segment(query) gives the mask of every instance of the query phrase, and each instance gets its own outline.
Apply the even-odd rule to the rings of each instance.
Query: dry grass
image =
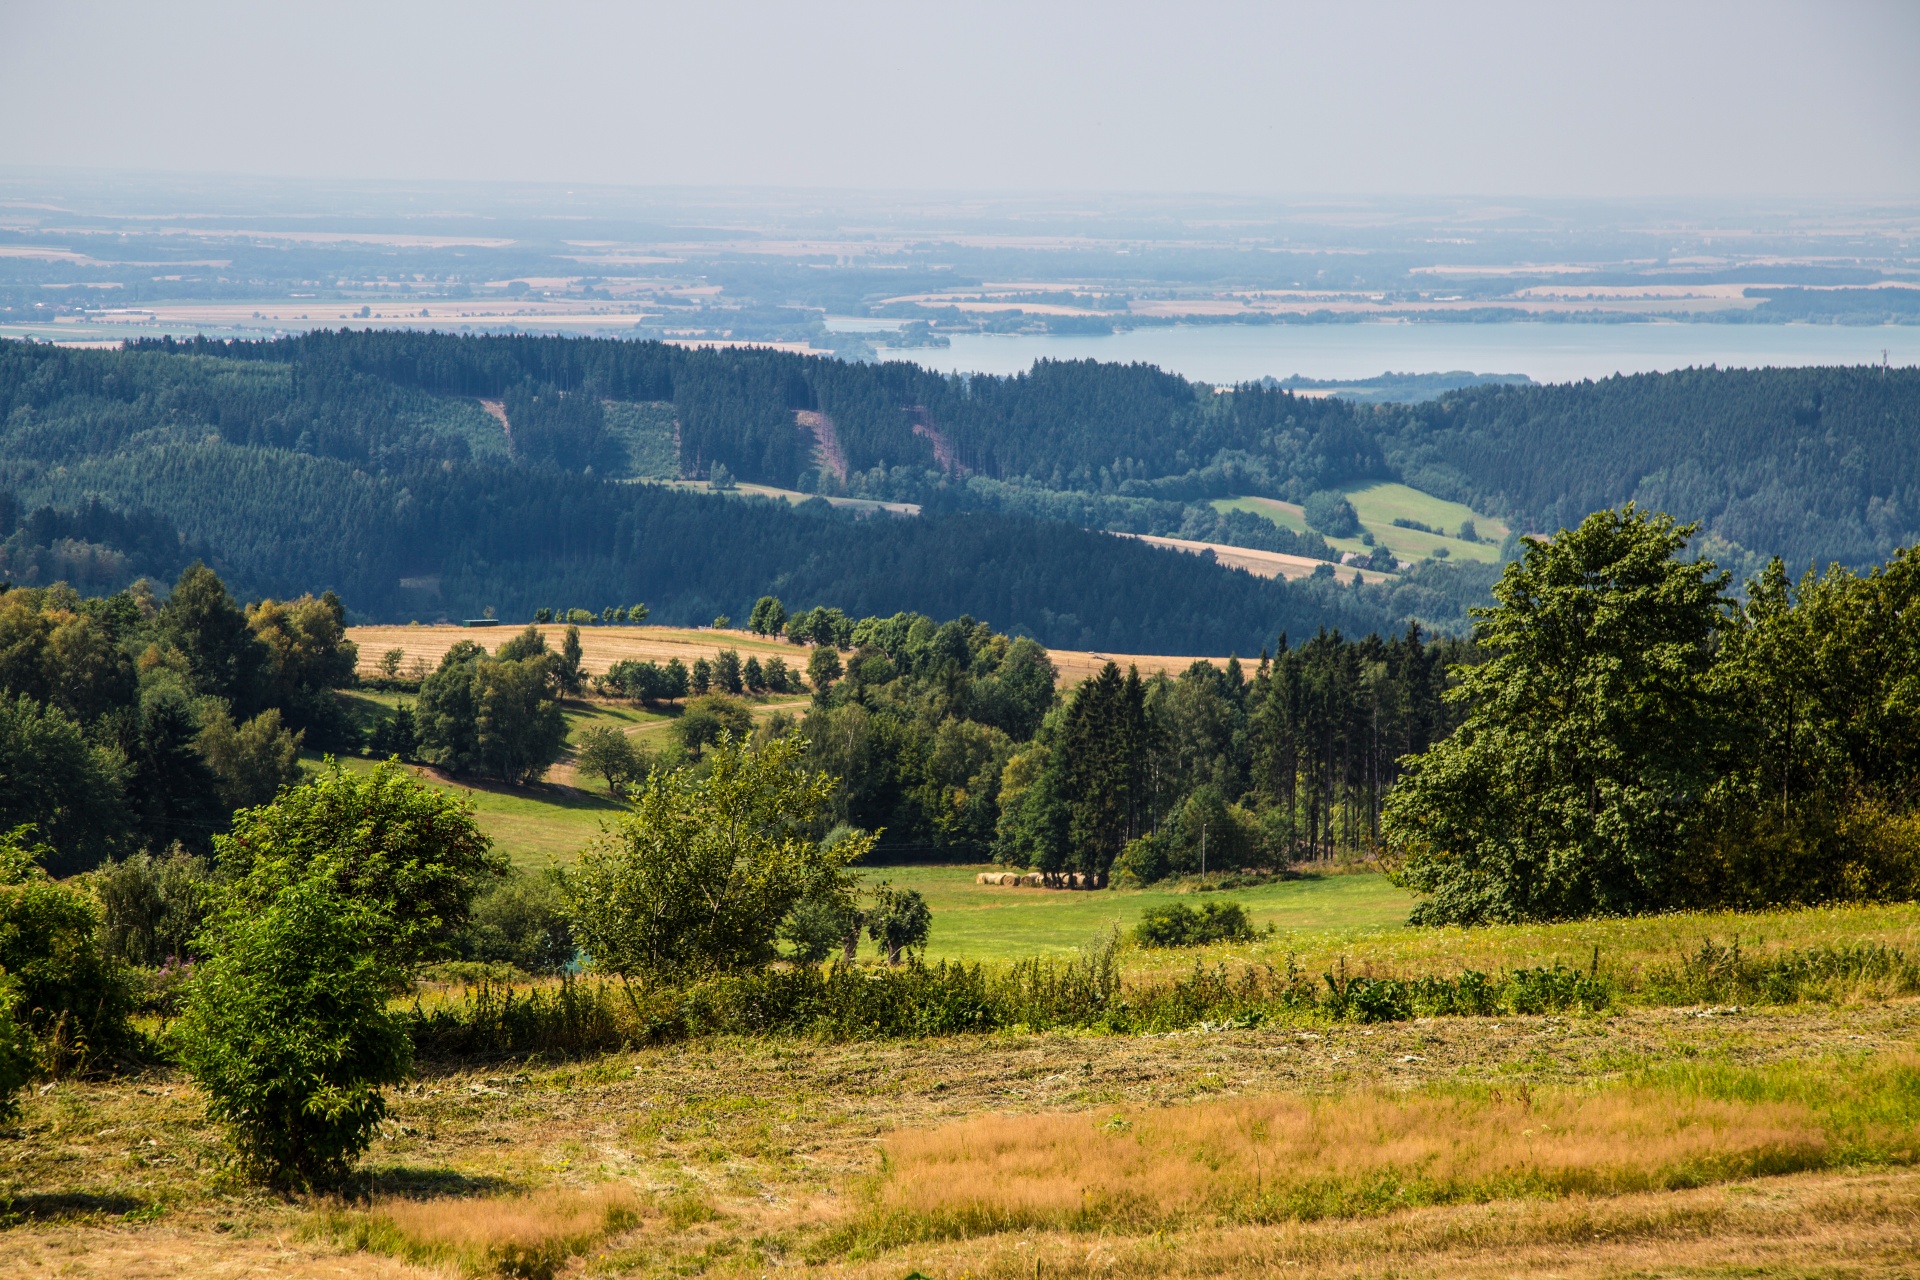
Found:
[[[574,1258],[594,1248],[608,1237],[639,1224],[645,1210],[640,1199],[625,1185],[609,1184],[582,1191],[554,1186],[528,1195],[418,1200],[386,1200],[363,1212],[323,1214],[321,1230],[349,1247],[377,1252],[413,1263],[450,1268],[472,1278],[497,1275],[547,1280]]]
[[[894,1280],[911,1270],[930,1276],[1006,1280],[1086,1274],[1120,1280],[1153,1277],[1284,1276],[1300,1280],[1488,1280],[1547,1275],[1559,1280],[1617,1280],[1621,1277],[1766,1277],[1770,1280],[1890,1280],[1913,1277],[1920,1250],[1920,1174],[1904,1170],[1850,1175],[1810,1174],[1676,1192],[1654,1192],[1609,1199],[1526,1200],[1421,1209],[1377,1219],[1336,1219],[1123,1236],[1044,1232],[934,1243],[821,1265],[809,1273],[833,1280]]]
[[[1409,1096],[1370,1091],[1335,1098],[1263,1097],[1141,1111],[1043,1116],[989,1115],[888,1140],[886,1179],[878,1191],[870,1231],[883,1240],[975,1235],[1036,1228],[1141,1232],[1190,1226],[1196,1214],[1244,1223],[1371,1215],[1417,1206],[1524,1197],[1621,1194],[1820,1168],[1828,1158],[1828,1142],[1819,1121],[1803,1103],[1716,1100],[1645,1087],[1535,1093],[1523,1086],[1507,1094]]]
[[[1920,1043],[1920,1000],[1746,1011],[1629,1010],[1604,1018],[1443,1019],[1376,1026],[1195,1031],[1169,1036],[1000,1035],[870,1043],[714,1039],[569,1063],[529,1063],[430,1073],[392,1096],[392,1114],[355,1185],[377,1202],[461,1195],[487,1199],[517,1188],[627,1186],[659,1210],[571,1263],[566,1275],[763,1275],[815,1253],[832,1225],[858,1220],[887,1142],[992,1115],[1016,1113],[1039,1123],[1098,1124],[1201,1103],[1376,1096],[1515,1098],[1524,1083],[1534,1100],[1587,1088],[1665,1087],[1690,1097],[1803,1107],[1818,1118],[1832,1154],[1855,1142],[1824,1100],[1855,1068],[1894,1060]],[[1920,1174],[1863,1163],[1838,1171],[1678,1191],[1414,1208],[1378,1216],[1253,1224],[1213,1219],[1159,1233],[1024,1230],[832,1256],[808,1275],[894,1280],[916,1269],[930,1277],[1046,1275],[1297,1275],[1330,1277],[1667,1274],[1872,1277],[1910,1275],[1920,1233]],[[227,1177],[198,1092],[180,1078],[162,1075],[137,1080],[64,1082],[29,1094],[0,1169],[0,1189],[17,1225],[0,1232],[0,1276],[448,1275],[381,1254],[350,1254],[310,1229],[314,1208],[266,1196]],[[1800,1088],[1742,1094],[1728,1082],[1801,1062]]]

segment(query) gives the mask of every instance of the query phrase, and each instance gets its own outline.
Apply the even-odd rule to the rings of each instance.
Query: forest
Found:
[[[1497,574],[1462,561],[1370,559],[1392,578],[1356,587],[1321,534],[1209,504],[1244,494],[1306,505],[1391,479],[1504,519],[1518,532],[1550,533],[1596,508],[1633,500],[1703,522],[1698,546],[1746,580],[1776,554],[1792,565],[1877,563],[1920,535],[1920,480],[1902,443],[1920,416],[1920,373],[1885,369],[1695,370],[1559,386],[1477,386],[1420,405],[1357,405],[1260,384],[1216,389],[1147,367],[1044,361],[1019,377],[957,377],[759,349],[691,350],[655,342],[338,331],[265,342],[156,341],[113,352],[0,343],[0,575],[30,585],[65,579],[107,589],[204,559],[247,596],[333,589],[361,618],[524,617],[554,597],[648,599],[663,623],[740,613],[760,594],[874,614],[969,615],[1056,646],[1172,653],[1254,653],[1282,632],[1396,633],[1410,624],[1458,636]],[[1326,559],[1331,579],[1267,582],[1087,531],[1163,534]],[[858,520],[849,508],[703,496],[640,480],[723,475],[748,482],[921,504],[919,520]]]

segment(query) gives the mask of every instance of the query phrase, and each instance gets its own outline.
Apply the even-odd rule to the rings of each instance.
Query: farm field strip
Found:
[[[1442,499],[1400,483],[1374,482],[1342,488],[1364,527],[1401,560],[1416,561],[1445,548],[1449,557],[1491,563],[1497,561],[1499,549],[1509,530],[1503,521],[1473,511],[1463,504]],[[1267,518],[1279,526],[1300,534],[1310,531],[1300,505],[1266,497],[1244,496],[1214,500],[1211,505],[1218,511],[1240,510]],[[1323,536],[1331,548],[1363,555],[1371,550],[1358,538],[1336,538]],[[1482,541],[1470,543],[1453,536],[1462,522],[1471,520]],[[1413,519],[1445,533],[1432,533],[1392,525],[1394,518]]]
[[[603,674],[616,662],[630,659],[663,662],[676,656],[689,665],[697,658],[711,658],[724,648],[736,649],[742,656],[782,656],[791,666],[805,667],[810,648],[740,630],[595,624],[581,627],[582,668],[590,674]],[[405,675],[417,659],[430,672],[451,647],[463,639],[477,643],[491,653],[527,625],[503,623],[496,627],[470,628],[452,624],[368,625],[349,627],[346,634],[359,648],[358,673],[365,678],[379,675],[378,660],[387,651],[398,647],[403,653],[401,672]],[[1224,664],[1224,656],[1149,655],[1065,650],[1048,650],[1064,688],[1098,672],[1108,660],[1138,667],[1144,677],[1160,670],[1174,676],[1198,659]],[[566,624],[538,625],[551,650],[560,648]]]
[[[1394,575],[1376,571],[1355,569],[1312,558],[1218,543],[1201,542],[1155,535],[1119,534],[1125,537],[1133,537],[1155,546],[1196,554],[1211,552],[1218,563],[1229,567],[1243,569],[1257,576],[1270,578],[1281,577],[1291,581],[1311,577],[1323,567],[1333,568],[1345,581],[1357,573],[1370,584],[1393,580]]]

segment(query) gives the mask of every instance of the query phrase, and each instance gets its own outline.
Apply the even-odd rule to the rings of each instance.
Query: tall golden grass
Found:
[[[625,1186],[609,1185],[582,1191],[552,1187],[522,1196],[383,1201],[364,1212],[333,1216],[326,1226],[344,1244],[425,1265],[447,1267],[469,1277],[497,1276],[549,1280],[562,1266],[611,1235],[637,1225],[643,1214],[642,1202]]]
[[[1139,1231],[1176,1228],[1199,1219],[1256,1223],[1376,1214],[1409,1207],[1514,1198],[1617,1194],[1686,1188],[1720,1180],[1820,1168],[1828,1162],[1829,1140],[1813,1110],[1799,1100],[1724,1100],[1648,1085],[1589,1092],[1362,1093],[1336,1099],[1281,1097],[1227,1099],[1160,1109],[1091,1115],[994,1115],[892,1137],[867,1215],[849,1234],[877,1245],[1028,1229]]]

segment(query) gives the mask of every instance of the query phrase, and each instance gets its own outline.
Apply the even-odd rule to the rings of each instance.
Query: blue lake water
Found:
[[[882,359],[908,360],[940,371],[1003,374],[1025,371],[1039,358],[1151,363],[1196,380],[1222,384],[1265,377],[1368,378],[1387,371],[1519,373],[1547,383],[1698,366],[1741,367],[1878,364],[1885,354],[1894,366],[1920,364],[1920,326],[1859,326],[1773,324],[1637,323],[1613,324],[1514,322],[1481,324],[1391,323],[1184,326],[1145,328],[1103,336],[955,335],[949,348],[882,350]]]

